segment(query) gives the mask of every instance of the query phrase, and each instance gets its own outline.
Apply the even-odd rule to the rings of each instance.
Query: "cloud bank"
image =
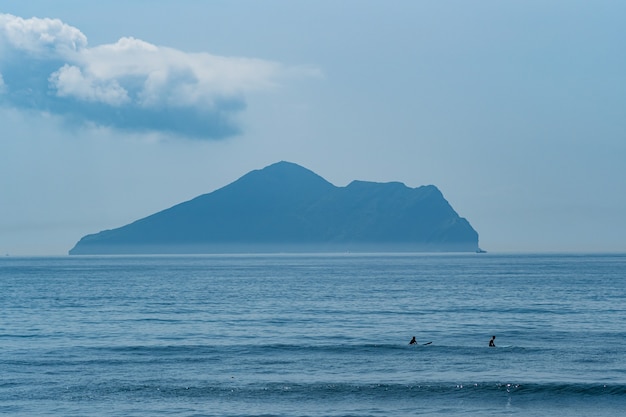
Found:
[[[130,37],[124,37],[115,43],[89,47],[86,36],[79,30],[56,19],[22,18],[7,14],[0,14],[0,102],[6,106],[54,114],[62,117],[70,123],[103,126],[121,130],[139,132],[155,132],[201,139],[221,139],[241,132],[235,118],[245,107],[245,94],[255,91],[270,89],[290,70],[277,63],[257,59],[224,57],[203,53],[188,53],[171,48],[158,46]]]

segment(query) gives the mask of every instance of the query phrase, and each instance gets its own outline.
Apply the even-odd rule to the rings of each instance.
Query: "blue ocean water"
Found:
[[[346,254],[338,255],[280,255],[0,258],[0,414],[15,416],[454,416],[462,415],[553,416],[623,416],[626,411],[626,255],[380,254]],[[487,347],[491,335],[496,335],[496,348]],[[421,345],[407,345],[413,335]]]

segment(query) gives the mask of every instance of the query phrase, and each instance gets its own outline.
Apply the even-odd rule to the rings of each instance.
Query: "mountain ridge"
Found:
[[[226,186],[143,218],[122,227],[84,236],[69,252],[70,255],[91,254],[157,254],[267,252],[332,252],[359,251],[473,252],[478,250],[478,234],[465,219],[457,214],[434,184],[411,188],[400,182],[381,183],[356,180],[343,187],[337,187],[312,171],[291,162],[281,161],[258,170],[253,170]]]

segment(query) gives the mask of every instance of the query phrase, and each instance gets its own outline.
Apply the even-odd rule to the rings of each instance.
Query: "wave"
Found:
[[[505,393],[509,395],[521,396],[525,395],[532,396],[541,395],[556,396],[584,396],[588,397],[599,396],[622,396],[626,394],[626,384],[570,383],[505,383],[487,382],[464,384],[448,382],[442,382],[419,384],[367,383],[363,384],[353,383],[334,383],[318,382],[316,383],[278,383],[251,385],[236,388],[241,391],[272,391],[289,392],[297,394],[315,394],[327,396],[332,395],[342,396],[347,394],[382,395],[386,397],[427,396],[449,395],[456,396],[473,396],[480,397],[484,395]]]
[[[626,404],[626,384],[619,375],[609,383],[600,383],[605,378],[581,383],[574,375],[573,382],[549,382],[521,376],[517,381],[496,381],[497,374],[480,374],[466,364],[467,359],[488,358],[498,361],[508,360],[510,352],[518,358],[532,350],[516,347],[495,350],[487,347],[469,347],[432,345],[415,347],[402,344],[333,344],[323,345],[303,344],[183,344],[179,345],[135,345],[71,347],[48,350],[39,355],[23,354],[4,359],[0,363],[18,379],[6,379],[0,387],[11,392],[22,392],[26,389],[36,396],[63,396],[73,398],[156,396],[170,398],[196,397],[200,398],[233,397],[243,400],[276,396],[297,400],[352,397],[358,400],[376,396],[380,401],[437,398],[485,400],[507,397],[543,400],[547,399],[610,398]],[[63,385],[62,392],[50,387],[61,383],[58,376],[82,373],[88,384]],[[433,357],[439,364],[453,361],[459,372],[449,372],[449,367],[433,369],[422,366],[424,357],[431,364]],[[24,380],[24,371],[32,376],[33,380]],[[28,389],[24,384],[29,381],[36,384]],[[454,381],[455,375],[465,382]]]
[[[105,366],[127,364],[129,365],[152,361],[156,363],[181,363],[204,362],[219,359],[232,358],[247,358],[252,361],[257,360],[264,362],[270,358],[280,358],[288,361],[300,359],[304,357],[335,358],[361,357],[374,362],[383,357],[407,355],[409,359],[415,354],[430,353],[443,357],[451,354],[471,357],[477,354],[519,354],[529,353],[528,348],[509,346],[492,349],[485,346],[454,346],[433,344],[412,346],[405,344],[358,344],[354,343],[338,344],[288,344],[274,343],[266,344],[245,342],[238,344],[174,344],[79,346],[60,347],[53,349],[42,349],[36,356],[19,354],[2,362],[8,365],[44,367],[68,366],[89,364]]]
[[[480,382],[465,384],[450,382],[432,382],[421,384],[333,382],[318,381],[308,383],[287,381],[240,383],[237,377],[230,377],[221,382],[189,385],[177,380],[146,380],[142,381],[104,380],[88,385],[65,384],[61,392],[48,388],[32,395],[42,400],[46,397],[67,399],[131,397],[152,398],[203,398],[232,397],[240,400],[266,398],[278,398],[286,400],[339,400],[348,396],[353,399],[377,399],[381,401],[389,401],[415,399],[453,398],[479,401],[502,397],[546,401],[551,399],[558,400],[612,399],[622,401],[626,406],[626,384],[578,383],[522,383]],[[8,381],[0,386],[4,389],[9,389],[12,384]]]
[[[466,346],[442,345],[431,342],[426,342],[416,345],[379,343],[322,343],[316,344],[304,343],[300,344],[278,343],[259,343],[253,341],[236,344],[193,344],[131,345],[85,347],[85,349],[122,353],[153,354],[171,354],[213,352],[220,351],[225,353],[260,352],[268,353],[281,352],[285,353],[302,351],[309,352],[332,352],[339,353],[344,352],[352,354],[356,352],[396,352],[425,349],[439,351],[471,352],[526,351],[525,347],[509,345],[500,346],[496,349],[489,348],[486,344],[482,346]],[[535,351],[543,349],[534,348]]]

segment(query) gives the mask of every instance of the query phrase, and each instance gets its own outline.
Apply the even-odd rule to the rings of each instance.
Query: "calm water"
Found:
[[[626,408],[626,255],[349,255],[0,258],[0,414],[19,416],[427,416],[490,415],[527,416],[623,416]],[[429,346],[408,346],[412,336]],[[497,348],[486,347],[491,336],[496,335]]]

